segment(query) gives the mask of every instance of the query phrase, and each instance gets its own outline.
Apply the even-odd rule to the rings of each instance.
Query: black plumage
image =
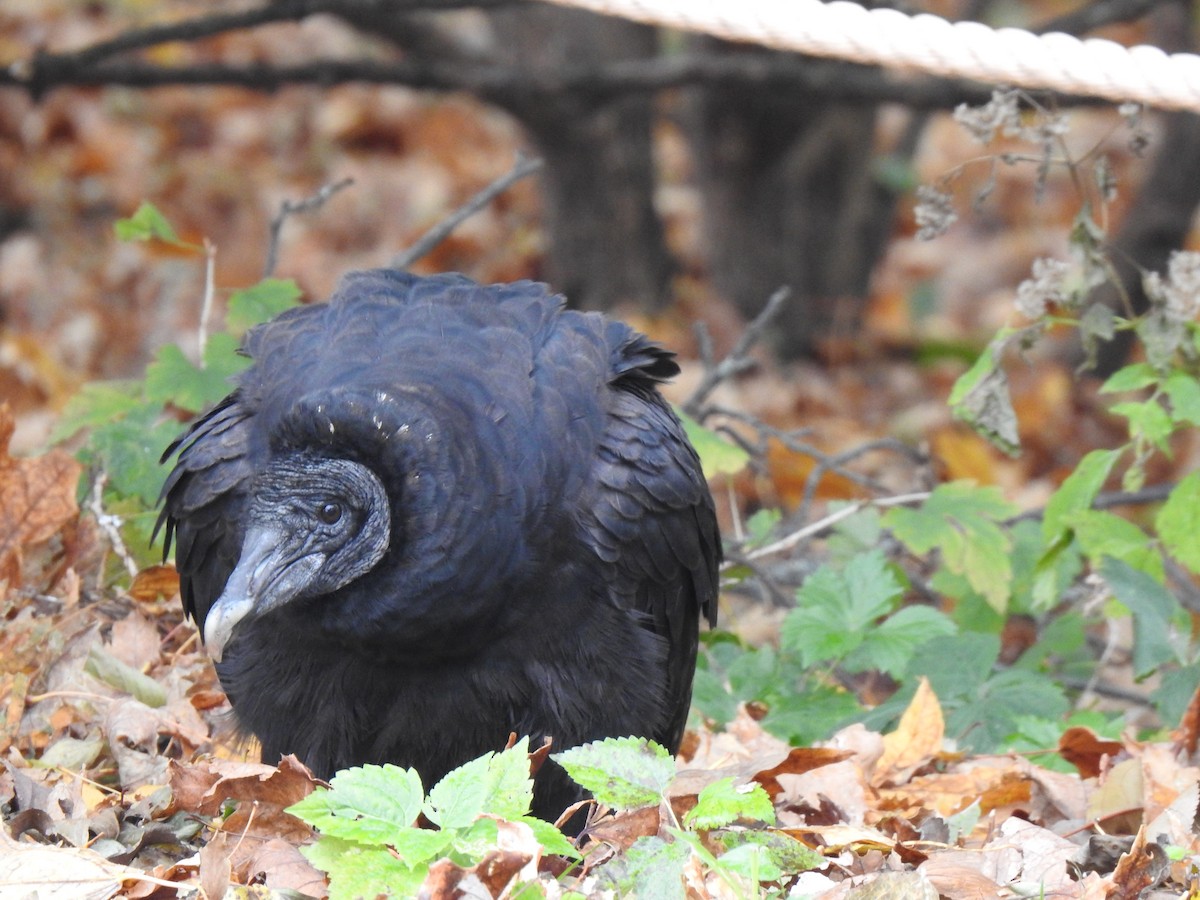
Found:
[[[655,385],[679,371],[669,353],[625,325],[597,314],[569,311],[539,283],[482,286],[458,274],[421,278],[392,269],[346,275],[330,302],[291,310],[248,333],[243,350],[254,360],[231,394],[171,445],[180,454],[164,488],[168,552],[173,539],[185,610],[202,628],[241,728],[259,737],[265,762],[294,752],[320,776],[369,761],[415,766],[428,786],[450,769],[519,735],[552,736],[558,749],[607,736],[639,735],[677,749],[689,705],[700,617],[715,618],[719,542],[712,502],[697,457]],[[581,794],[557,767],[548,764],[536,781],[534,812],[551,820]]]

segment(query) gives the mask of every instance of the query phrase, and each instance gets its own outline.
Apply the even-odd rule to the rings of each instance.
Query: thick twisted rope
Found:
[[[706,33],[729,40],[758,43],[773,48],[1009,86],[1056,90],[1070,94],[1140,102],[1159,108],[1200,111],[1200,55],[1167,53],[1149,45],[1126,47],[1105,39],[1079,39],[1059,32],[1041,35],[1014,28],[994,29],[976,22],[952,22],[929,14],[910,16],[891,9],[868,9],[845,0],[824,3],[819,0],[547,0],[554,3],[653,24]]]

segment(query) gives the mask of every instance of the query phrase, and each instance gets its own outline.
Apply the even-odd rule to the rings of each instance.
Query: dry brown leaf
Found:
[[[203,763],[185,764],[172,760],[169,769],[169,782],[179,808],[204,815],[215,815],[227,799],[256,801],[284,808],[293,804],[309,794],[319,783],[307,768],[291,754],[282,759],[279,767],[262,764],[210,758]]]
[[[81,470],[79,463],[63,450],[53,450],[40,457],[14,458],[7,453],[14,428],[14,418],[6,402],[0,405],[0,578],[12,584],[20,584],[21,561],[24,550],[53,536],[78,515],[75,492]]]
[[[1163,848],[1156,843],[1146,840],[1146,828],[1139,829],[1132,846],[1128,852],[1121,857],[1113,874],[1114,887],[1109,896],[1112,900],[1137,900],[1145,889],[1158,885],[1169,869],[1169,861]]]
[[[771,768],[760,770],[754,774],[753,779],[761,785],[774,800],[783,789],[778,780],[778,776],[800,775],[822,767],[830,766],[854,756],[853,751],[824,747],[795,748],[790,751],[786,759]]]
[[[1066,730],[1059,739],[1058,748],[1059,755],[1077,768],[1083,778],[1095,778],[1101,773],[1103,757],[1114,758],[1124,749],[1122,742],[1099,738],[1091,728],[1076,726]]]
[[[1142,763],[1140,759],[1132,758],[1117,763],[1102,777],[1096,789],[1088,800],[1087,819],[1105,823],[1105,830],[1111,833],[1130,833],[1136,829],[1136,824],[1127,832],[1123,830],[1125,823],[1116,828],[1111,820],[1116,816],[1126,816],[1140,824],[1144,794],[1144,781]]]
[[[927,679],[922,677],[912,700],[902,716],[895,731],[884,736],[884,752],[875,768],[872,781],[876,785],[898,784],[908,779],[915,770],[929,763],[941,749],[944,733],[944,720],[940,704]]]
[[[286,839],[272,837],[252,852],[246,864],[247,870],[252,873],[265,872],[265,885],[275,891],[294,891],[306,896],[321,898],[327,895],[326,876],[315,869],[301,853],[299,847]]]
[[[945,817],[955,814],[977,800],[983,812],[1008,806],[1027,804],[1030,798],[1030,783],[1026,775],[1017,768],[1007,769],[980,766],[964,771],[956,771],[914,778],[900,788],[879,789],[879,810],[907,811],[909,817],[930,809]]]
[[[148,567],[138,572],[128,590],[128,594],[137,601],[147,603],[163,598],[171,598],[179,592],[179,577],[174,565],[159,565]]]

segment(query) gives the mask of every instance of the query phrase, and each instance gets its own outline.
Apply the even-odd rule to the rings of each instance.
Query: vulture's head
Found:
[[[389,545],[391,524],[388,496],[378,477],[367,466],[348,460],[298,454],[275,460],[255,478],[240,559],[204,623],[204,639],[213,658],[220,661],[224,648],[240,621],[266,613],[289,603],[334,592],[370,571],[383,558]]]

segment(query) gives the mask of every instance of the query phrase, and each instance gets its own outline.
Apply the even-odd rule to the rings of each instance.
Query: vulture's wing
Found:
[[[593,504],[583,513],[593,550],[617,575],[608,588],[616,601],[646,616],[646,625],[669,643],[668,709],[675,711],[665,734],[654,736],[676,750],[686,721],[697,647],[697,625],[701,614],[712,624],[715,620],[718,589],[717,569],[722,553],[712,500],[695,453],[686,438],[681,423],[656,389],[656,383],[677,373],[671,354],[617,322],[608,324],[608,339],[614,353],[607,425],[600,441],[594,472],[596,491]]]
[[[243,535],[243,522],[249,484],[255,472],[251,447],[252,413],[237,390],[199,420],[165,450],[163,462],[178,449],[179,457],[162,490],[163,506],[155,529],[166,525],[164,559],[174,546],[184,610],[202,628],[209,609],[219,596],[239,557]]]

